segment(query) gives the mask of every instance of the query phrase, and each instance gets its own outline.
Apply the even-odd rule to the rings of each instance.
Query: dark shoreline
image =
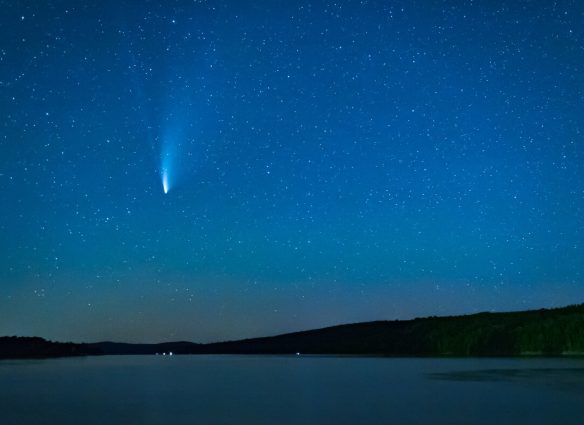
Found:
[[[584,303],[561,308],[504,313],[481,313],[463,316],[431,317],[400,321],[380,321],[350,324],[267,337],[203,344],[182,341],[154,344],[136,344],[105,342],[85,344],[51,342],[37,337],[0,337],[0,359],[35,359],[95,355],[153,355],[157,353],[190,354],[245,354],[268,355],[293,355],[297,353],[315,355],[386,357],[515,357],[526,358],[559,357],[564,358],[584,356]]]

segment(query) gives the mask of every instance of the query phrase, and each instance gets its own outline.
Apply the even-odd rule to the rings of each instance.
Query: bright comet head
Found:
[[[162,179],[163,189],[164,193],[167,194],[169,189],[168,180],[168,175],[166,171],[167,170],[164,170],[162,175]]]
[[[160,175],[162,181],[162,185],[164,193],[167,194],[170,190],[174,183],[175,175],[175,165],[176,147],[172,141],[164,138],[161,154]]]

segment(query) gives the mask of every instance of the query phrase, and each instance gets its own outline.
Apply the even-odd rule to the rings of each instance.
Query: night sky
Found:
[[[182,339],[201,342],[264,335],[358,321],[548,307],[584,302],[584,3],[580,1],[523,0],[325,1],[24,1],[0,0],[0,335],[35,335],[57,340],[153,342]]]

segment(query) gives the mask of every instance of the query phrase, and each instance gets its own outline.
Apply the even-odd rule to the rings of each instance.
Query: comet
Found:
[[[165,150],[161,157],[161,164],[160,173],[162,184],[164,194],[168,194],[169,190],[170,190],[173,177],[173,167],[174,157],[172,149],[168,146],[165,146]]]
[[[180,115],[171,114],[170,118],[167,120],[166,125],[162,132],[160,139],[160,163],[159,170],[162,187],[164,194],[168,194],[175,186],[181,176],[181,168],[184,164],[181,160],[181,147],[184,142],[185,138],[183,131],[183,123],[176,117]]]
[[[162,175],[162,180],[163,190],[165,194],[167,194],[169,189],[168,180],[168,174],[166,170],[163,170]]]

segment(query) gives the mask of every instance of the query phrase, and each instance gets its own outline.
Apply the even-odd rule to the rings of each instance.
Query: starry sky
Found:
[[[201,342],[266,335],[349,322],[559,306],[584,301],[584,3],[577,0],[429,0],[297,1],[291,0],[161,1],[0,0],[0,335],[35,335],[57,340],[155,342],[181,339]]]

